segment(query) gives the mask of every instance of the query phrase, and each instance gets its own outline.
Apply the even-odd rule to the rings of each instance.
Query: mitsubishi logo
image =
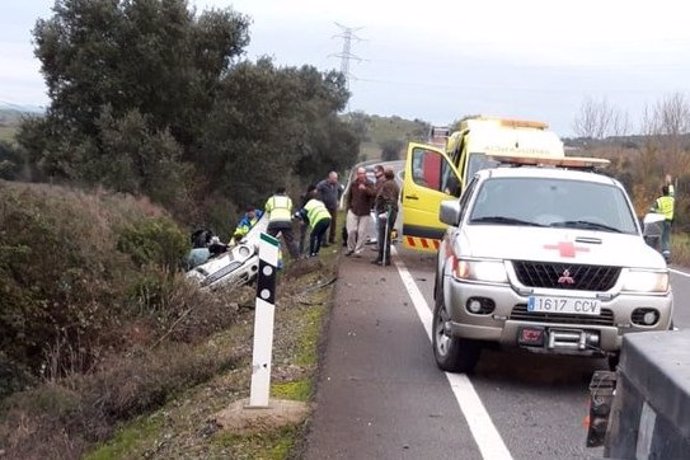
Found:
[[[566,285],[571,285],[575,283],[575,282],[574,278],[570,276],[570,273],[568,269],[565,269],[562,274],[558,279],[557,283],[559,284]]]

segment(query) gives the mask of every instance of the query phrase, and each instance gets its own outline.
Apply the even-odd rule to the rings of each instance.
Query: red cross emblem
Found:
[[[577,247],[571,242],[560,242],[555,245],[544,245],[544,249],[553,250],[558,250],[561,257],[565,257],[574,258],[577,252],[588,252],[590,248],[582,247]]]

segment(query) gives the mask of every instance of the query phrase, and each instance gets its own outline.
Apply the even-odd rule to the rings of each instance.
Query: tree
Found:
[[[610,105],[606,98],[599,100],[587,97],[582,103],[580,107],[579,112],[573,123],[573,129],[579,137],[600,140],[610,136],[623,136],[627,134],[630,129],[628,113],[616,107]]]
[[[389,139],[380,143],[381,153],[381,161],[392,161],[400,159],[400,153],[403,147],[403,141],[396,139]]]
[[[20,175],[25,161],[18,148],[10,143],[4,141],[0,141],[0,179],[11,180],[17,179]]]
[[[346,119],[357,137],[361,142],[365,142],[370,140],[370,136],[369,132],[371,123],[371,117],[362,111],[356,111],[348,114]]]
[[[173,163],[194,160],[191,156],[217,95],[220,80],[248,43],[248,18],[229,10],[210,10],[196,16],[184,0],[56,0],[52,18],[39,20],[33,32],[36,45],[35,54],[40,59],[51,102],[45,119],[31,120],[22,127],[18,140],[27,153],[30,162],[42,175],[60,180],[109,185],[119,190],[160,196],[160,182],[151,178],[156,174],[163,174],[160,161],[164,156],[169,169]],[[123,155],[112,151],[116,143],[109,129],[124,130],[140,141],[137,154],[131,149]],[[176,154],[152,153],[160,148]],[[150,154],[151,159],[127,164]],[[116,180],[115,167],[122,168]],[[185,188],[185,184],[177,183],[177,187]],[[169,180],[179,177],[173,173]]]
[[[27,121],[17,136],[38,178],[105,186],[119,191],[148,195],[187,222],[216,213],[212,208],[220,203],[226,216],[232,204],[258,204],[280,184],[300,187],[302,182],[348,166],[354,161],[359,143],[351,128],[338,118],[349,97],[343,74],[334,71],[323,73],[310,66],[277,68],[265,57],[255,63],[239,60],[248,42],[248,18],[230,9],[205,11],[197,15],[184,0],[57,0],[50,19],[38,21],[34,31],[36,55],[41,61],[51,101],[46,118]],[[203,210],[190,217],[192,199],[202,203]]]
[[[336,116],[348,98],[341,74],[328,73],[322,74],[312,67],[277,69],[269,58],[262,58],[256,63],[242,62],[223,79],[220,97],[210,117],[200,152],[204,173],[209,179],[209,187],[237,200],[238,204],[255,203],[272,192],[277,185],[293,185],[297,187],[321,177],[330,170],[341,170],[355,161],[359,141],[349,127]],[[291,180],[291,174],[298,174],[302,181]]]

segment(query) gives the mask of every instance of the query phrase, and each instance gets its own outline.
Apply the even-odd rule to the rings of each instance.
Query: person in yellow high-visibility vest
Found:
[[[287,197],[285,187],[281,187],[277,189],[275,194],[268,199],[264,207],[266,213],[268,217],[267,233],[275,237],[281,234],[289,253],[293,259],[298,259],[299,255],[297,246],[294,237],[292,225],[292,210],[293,206],[292,201],[288,195]]]
[[[310,231],[310,236],[309,257],[314,257],[318,256],[319,251],[324,242],[325,235],[332,221],[330,212],[322,200],[317,199],[313,193],[312,198],[307,201],[303,207],[298,213],[299,217],[309,225]]]
[[[671,225],[674,218],[674,210],[675,200],[671,189],[672,185],[665,185],[661,187],[662,196],[657,199],[652,208],[653,211],[663,215],[665,219],[662,226],[661,245],[662,254],[668,262],[670,255],[670,243]]]

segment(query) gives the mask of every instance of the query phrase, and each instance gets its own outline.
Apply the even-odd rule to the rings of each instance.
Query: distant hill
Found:
[[[15,109],[4,108],[0,107],[0,126],[17,126],[20,122],[23,115],[25,115],[25,112],[22,112]]]
[[[375,159],[380,158],[382,144],[392,141],[399,141],[403,144],[412,140],[423,140],[427,137],[431,124],[425,121],[418,119],[411,120],[402,118],[394,115],[389,117],[376,115],[369,115],[362,112],[354,112],[343,116],[353,123],[362,141],[360,149],[360,156],[364,159]]]
[[[0,102],[0,141],[12,141],[19,125],[24,116],[42,114],[44,110],[33,106],[22,106]]]

